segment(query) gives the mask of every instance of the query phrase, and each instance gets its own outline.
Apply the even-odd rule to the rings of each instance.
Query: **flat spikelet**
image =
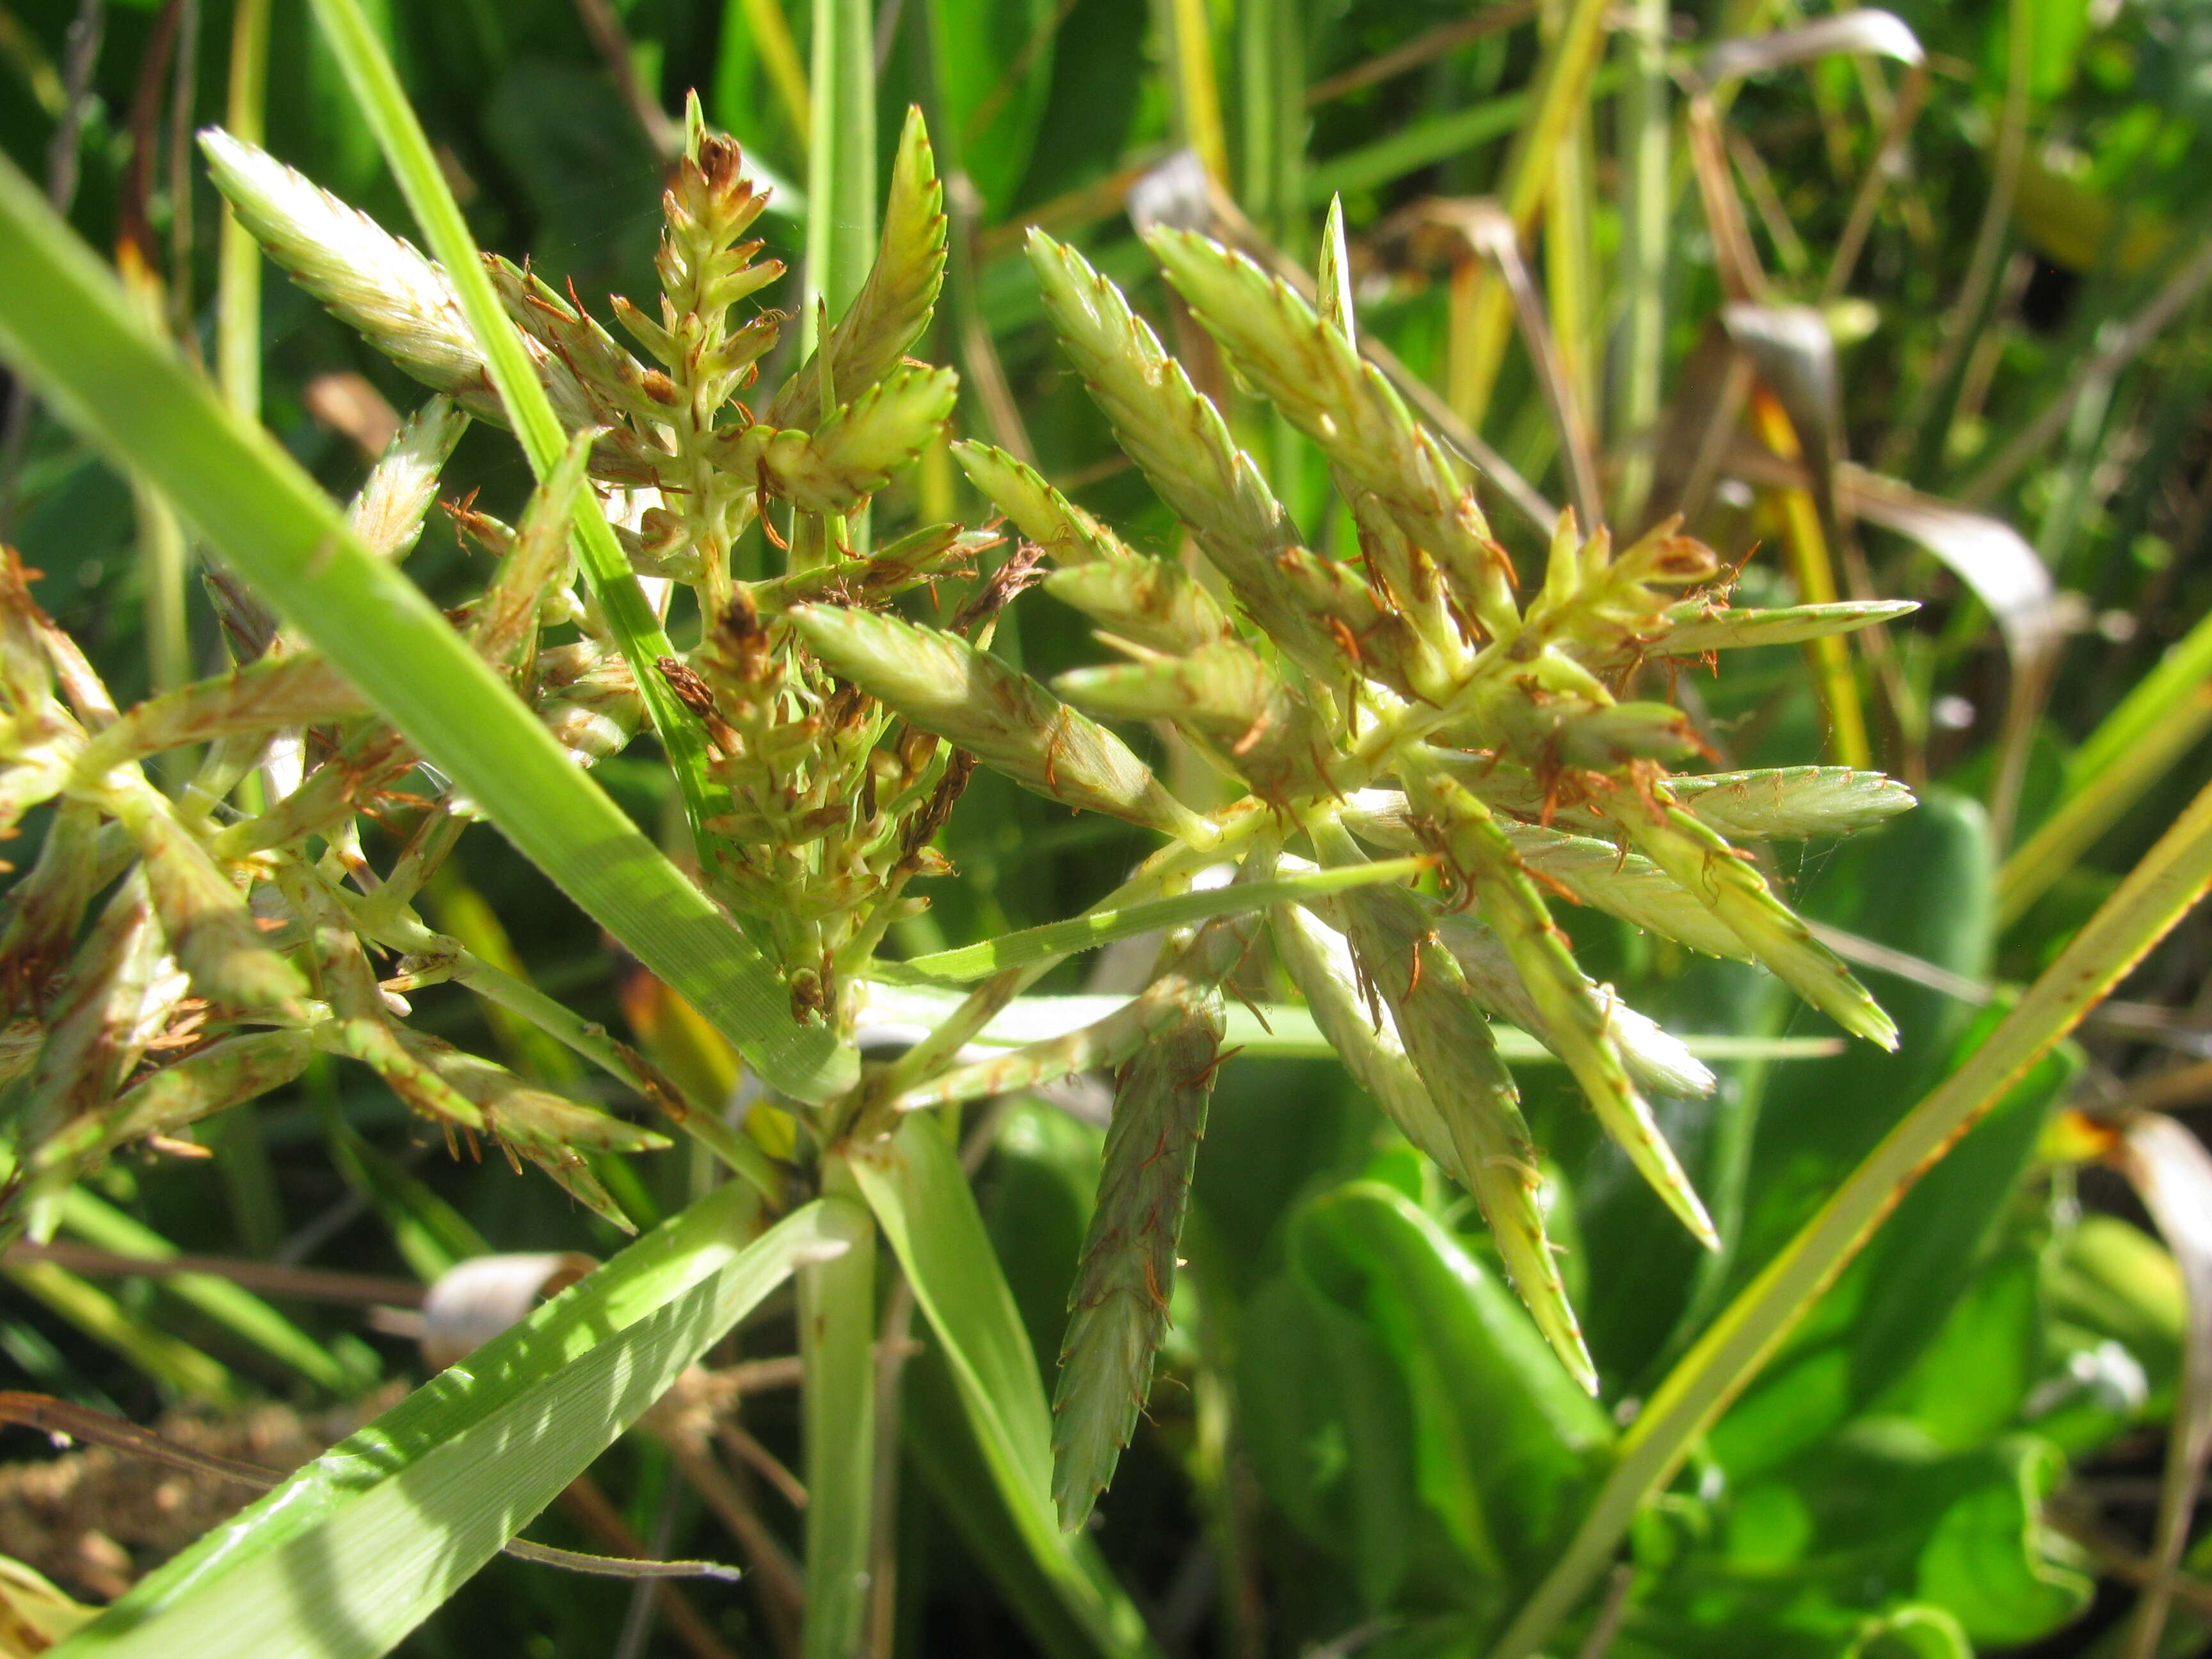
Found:
[[[1669,778],[1668,788],[1679,806],[1719,835],[1737,841],[1808,838],[1848,834],[1872,827],[1911,808],[1917,802],[1909,787],[1881,775],[1838,767],[1807,767]]]
[[[1323,321],[1280,280],[1269,277],[1249,260],[1192,233],[1161,228],[1146,240],[1197,317],[1247,378],[1322,449],[1334,467],[1355,489],[1372,496],[1407,541],[1469,580],[1480,620],[1494,635],[1508,631],[1518,617],[1510,596],[1510,573],[1468,486],[1457,480],[1436,441],[1414,424],[1398,396],[1340,330]],[[1401,578],[1400,602],[1417,603],[1416,578]]]
[[[1114,635],[1159,652],[1181,655],[1216,645],[1230,636],[1232,626],[1216,602],[1192,576],[1167,562],[1133,554],[1079,564],[1054,573],[1043,585],[1049,593],[1092,618]]]
[[[257,148],[216,129],[198,135],[215,184],[270,258],[302,288],[413,377],[487,420],[505,420],[489,372],[449,282],[439,267],[416,249]],[[590,403],[570,372],[533,342],[536,365],[558,412],[573,426],[586,423]]]
[[[315,1050],[305,1032],[279,1029],[224,1039],[147,1075],[100,1111],[81,1117],[40,1142],[31,1164],[40,1176],[58,1186],[119,1147],[155,1134],[171,1134],[209,1116],[289,1083],[304,1070]]]
[[[1611,1027],[1611,1000],[1587,979],[1508,837],[1480,802],[1445,776],[1424,779],[1437,841],[1449,860],[1455,874],[1506,950],[1539,1017],[1538,1031],[1566,1064],[1607,1132],[1662,1198],[1703,1244],[1717,1249],[1720,1243],[1709,1216],[1630,1079]]]
[[[1642,1090],[1672,1097],[1704,1097],[1714,1093],[1718,1082],[1711,1071],[1655,1021],[1621,1001],[1608,985],[1590,986],[1589,993],[1632,1081]],[[1438,936],[1460,964],[1471,993],[1487,1012],[1550,1045],[1544,1018],[1504,942],[1486,924],[1465,914],[1447,911],[1434,919]]]
[[[953,635],[921,629],[896,618],[860,611],[806,605],[787,612],[789,622],[818,657],[915,726],[967,750],[1031,790],[1079,809],[1103,811],[1177,836],[1199,834],[1196,817],[1172,797],[1119,738],[1060,701],[1035,682]]]
[[[356,496],[348,515],[356,534],[370,551],[393,561],[403,560],[416,544],[436,495],[440,473],[468,425],[468,416],[445,397],[433,397],[408,418]]]
[[[830,380],[842,396],[887,378],[927,330],[944,277],[946,228],[942,186],[935,173],[933,151],[919,108],[910,108],[902,126],[884,216],[877,260],[852,304],[830,336]],[[810,428],[821,418],[820,375],[811,358],[787,382],[763,418],[772,426]]]
[[[1511,1280],[1556,1354],[1580,1383],[1595,1393],[1597,1376],[1555,1266],[1543,1218],[1538,1157],[1520,1108],[1517,1088],[1498,1055],[1494,1036],[1468,989],[1463,975],[1412,896],[1395,888],[1351,889],[1336,898],[1363,988],[1388,1007],[1404,1048],[1443,1119]],[[1341,834],[1323,849],[1325,863],[1341,863],[1357,857]]]
[[[1712,830],[1671,804],[1646,810],[1634,803],[1621,809],[1619,819],[1635,844],[1686,890],[1701,899],[1735,933],[1753,956],[1813,1006],[1828,1014],[1847,1030],[1893,1050],[1898,1041],[1895,1024],[1834,953],[1814,938],[1803,921],[1776,898],[1754,866]]]
[[[1344,936],[1302,908],[1285,906],[1271,911],[1270,928],[1279,957],[1313,1018],[1352,1078],[1408,1139],[1465,1189],[1473,1192],[1475,1176],[1450,1128],[1405,1050],[1391,1014],[1364,999],[1357,963]]]
[[[1109,529],[1060,494],[1030,467],[1002,450],[981,443],[965,441],[954,444],[953,455],[974,485],[1016,525],[1021,534],[1064,568],[1137,556]]]
[[[1218,411],[1200,394],[1114,285],[1074,252],[1040,232],[1031,232],[1029,252],[1060,340],[1122,446],[1170,507],[1193,529],[1202,549],[1261,630],[1310,666],[1334,671],[1338,648],[1316,619],[1297,605],[1273,572],[1273,562],[1298,542],[1296,529],[1249,456],[1237,447]]]
[[[1130,1439],[1151,1383],[1153,1364],[1169,1323],[1170,1301],[1191,1179],[1219,1054],[1222,1021],[1204,1000],[1186,1000],[1176,1020],[1119,1070],[1097,1198],[1071,1291],[1054,1400],[1053,1495],[1063,1528],[1073,1532],[1084,1523]]]
[[[134,840],[145,866],[148,886],[163,934],[199,994],[244,1010],[270,1010],[294,1021],[304,1017],[300,1000],[307,988],[291,963],[267,945],[243,897],[198,842],[175,821],[167,800],[141,784],[118,791],[115,814]]]

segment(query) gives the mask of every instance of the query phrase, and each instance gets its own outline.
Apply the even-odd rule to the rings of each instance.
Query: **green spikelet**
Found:
[[[111,1097],[183,994],[183,986],[160,987],[162,943],[142,870],[133,872],[111,896],[72,961],[63,994],[45,1013],[46,1036],[25,1103],[29,1109],[21,1139],[33,1144]]]
[[[1279,801],[1296,792],[1316,793],[1326,787],[1325,743],[1305,708],[1255,652],[1236,639],[1218,639],[1179,656],[1074,671],[1057,678],[1054,688],[1079,706],[1109,718],[1176,720],[1187,731],[1210,741],[1260,799]]]
[[[1436,441],[1413,422],[1393,388],[1358,353],[1344,333],[1323,321],[1283,283],[1267,276],[1249,260],[1192,233],[1160,228],[1146,240],[1199,319],[1249,380],[1321,448],[1345,479],[1374,498],[1405,538],[1443,564],[1462,583],[1480,622],[1495,637],[1510,632],[1519,619],[1511,596],[1511,572],[1468,486],[1460,483]],[[1407,574],[1392,582],[1402,603],[1419,603],[1419,579]]]
[[[232,736],[258,736],[282,726],[313,724],[356,716],[366,708],[363,700],[335,669],[319,657],[304,654],[261,659],[223,675],[182,687],[136,706],[86,744],[76,763],[76,775],[81,787],[95,790],[105,775],[126,763],[181,745],[206,743]]]
[[[1754,841],[1840,836],[1873,826],[1913,807],[1917,800],[1908,787],[1881,775],[1838,767],[1809,766],[1769,770],[1669,778],[1667,787],[1680,807],[1714,831],[1734,841]]]
[[[1448,778],[1432,775],[1423,780],[1423,790],[1448,855],[1514,963],[1540,1018],[1540,1031],[1568,1066],[1604,1127],[1650,1185],[1703,1245],[1717,1249],[1720,1242],[1704,1206],[1629,1078],[1611,1027],[1609,994],[1602,996],[1583,972],[1510,841],[1480,802]]]
[[[1045,580],[1046,590],[1120,638],[1173,655],[1194,652],[1224,640],[1231,632],[1231,623],[1210,594],[1181,568],[1161,560],[1131,555],[1063,568]]]
[[[1700,899],[1683,888],[1654,862],[1605,840],[1509,821],[1502,826],[1522,861],[1543,883],[1556,884],[1574,899],[1705,954],[1733,960],[1751,960],[1753,953],[1740,937]],[[1370,843],[1395,851],[1420,851],[1420,840],[1407,816],[1404,797],[1389,792],[1364,791],[1355,796],[1342,818],[1346,827]],[[1593,819],[1617,834],[1619,826]]]
[[[1358,1084],[1409,1140],[1470,1194],[1475,1188],[1475,1174],[1463,1159],[1462,1147],[1408,1057],[1388,1011],[1364,1005],[1354,957],[1344,937],[1299,906],[1277,906],[1271,911],[1270,926],[1277,952],[1316,1024]]]
[[[539,613],[548,594],[566,589],[574,578],[569,551],[569,528],[574,495],[582,487],[592,444],[590,433],[573,436],[563,456],[532,495],[511,547],[502,559],[498,572],[473,611],[470,632],[477,652],[496,668],[507,669],[528,663],[534,653]]]
[[[392,1033],[403,1051],[447,1089],[471,1103],[480,1115],[482,1127],[511,1152],[538,1165],[573,1197],[623,1232],[634,1234],[637,1229],[590,1170],[580,1152],[629,1152],[667,1147],[666,1139],[532,1086],[503,1067],[420,1033],[396,1026]]]
[[[137,844],[144,864],[148,887],[165,938],[198,991],[211,1001],[252,1011],[274,1011],[294,1021],[304,1017],[300,1000],[307,988],[292,964],[266,945],[242,897],[204,848],[175,821],[167,801],[143,784],[117,789],[113,795],[115,814]]]
[[[32,1162],[33,1169],[55,1186],[68,1184],[78,1171],[129,1143],[154,1134],[168,1133],[293,1081],[305,1068],[314,1049],[305,1032],[279,1029],[224,1039],[148,1075],[104,1109],[66,1127],[40,1143]]]
[[[934,169],[933,151],[919,108],[910,108],[902,128],[884,215],[878,258],[859,293],[830,337],[830,360],[834,386],[849,388],[872,385],[887,377],[927,329],[944,278],[946,227],[942,188]],[[820,418],[819,374],[812,358],[787,381],[763,418],[773,427],[812,428]]]
[[[957,379],[949,369],[909,367],[896,369],[837,410],[816,431],[772,428],[764,423],[739,430],[719,444],[720,465],[740,477],[752,477],[808,513],[846,514],[857,509],[928,445],[952,412]]]
[[[1909,615],[1921,608],[1915,601],[1845,601],[1765,610],[1730,610],[1694,598],[1668,607],[1644,648],[1651,654],[1694,656],[1718,649],[1794,644],[1850,632]]]
[[[1638,847],[1685,890],[1708,904],[1757,958],[1808,1001],[1850,1031],[1893,1050],[1897,1045],[1897,1027],[1839,958],[1814,938],[1804,922],[1776,898],[1754,866],[1711,829],[1662,798],[1649,810],[1634,801],[1620,807],[1617,817]]]
[[[1712,1072],[1655,1022],[1619,1000],[1609,986],[1591,986],[1589,993],[1632,1080],[1639,1088],[1673,1097],[1704,1097],[1714,1093],[1718,1083]],[[1542,1016],[1503,941],[1483,921],[1451,911],[1433,919],[1439,938],[1460,964],[1472,994],[1487,1012],[1552,1046]]]
[[[445,273],[416,250],[259,149],[217,130],[198,135],[215,184],[270,258],[298,284],[410,375],[459,403],[477,416],[504,425],[504,413],[476,342]],[[534,340],[530,343],[535,367],[564,424],[572,429],[592,423],[593,403],[568,368]]]
[[[1166,354],[1150,328],[1134,315],[1120,291],[1077,253],[1040,232],[1032,231],[1028,248],[1059,337],[1121,444],[1164,501],[1194,532],[1200,546],[1261,629],[1311,670],[1333,676],[1340,666],[1338,648],[1316,618],[1297,604],[1274,572],[1274,561],[1297,544],[1297,530],[1249,457],[1237,447],[1218,410],[1194,388],[1180,364]]]
[[[1401,889],[1375,887],[1348,890],[1337,900],[1362,979],[1389,1009],[1405,1049],[1443,1117],[1510,1277],[1551,1346],[1575,1379],[1594,1393],[1597,1376],[1558,1273],[1544,1225],[1536,1152],[1520,1109],[1517,1089],[1498,1056],[1494,1036],[1471,995],[1455,961],[1442,945],[1413,897]],[[1314,830],[1326,862],[1334,865],[1358,860],[1345,832],[1327,824]]]
[[[128,855],[116,860],[101,857],[101,823],[97,811],[82,802],[64,799],[56,812],[32,871],[16,881],[6,896],[6,926],[0,933],[0,990],[9,1012],[40,1006],[51,992],[52,978],[68,957],[86,908],[99,888],[118,873]]]
[[[878,614],[805,605],[787,613],[791,624],[821,660],[915,726],[963,749],[1031,790],[1074,807],[1106,812],[1179,837],[1205,839],[1204,827],[1114,735],[1057,699],[1036,682],[956,636]]]
[[[1034,470],[1004,451],[979,442],[963,441],[952,445],[954,456],[974,486],[1010,519],[1025,538],[1041,547],[1063,568],[1138,556],[1109,530],[1055,489]]]
[[[1130,1439],[1150,1386],[1155,1358],[1167,1329],[1177,1251],[1223,1030],[1219,1017],[1203,1000],[1187,1000],[1178,1019],[1121,1067],[1115,1079],[1114,1113],[1106,1141],[1098,1194],[1072,1290],[1054,1400],[1053,1493],[1063,1528],[1074,1532],[1087,1518]]]

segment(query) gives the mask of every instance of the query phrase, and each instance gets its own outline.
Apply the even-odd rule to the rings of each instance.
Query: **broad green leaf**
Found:
[[[891,1137],[852,1152],[849,1165],[944,1352],[975,1440],[1014,1529],[1067,1611],[1103,1650],[1126,1651],[1147,1646],[1142,1618],[1119,1588],[1087,1568],[1076,1547],[1060,1532],[1050,1492],[1052,1462],[1050,1416],[1033,1352],[957,1156],[933,1115],[914,1115]]]
[[[312,1652],[321,1659],[367,1659],[389,1650],[524,1527],[712,1344],[789,1276],[796,1265],[850,1248],[854,1240],[835,1209],[812,1205],[757,1234],[757,1198],[734,1182],[718,1189],[289,1479],[250,1510],[149,1577],[56,1653],[70,1659],[221,1652],[232,1659],[272,1659]]]
[[[1471,1561],[1512,1577],[1542,1565],[1571,1521],[1578,1492],[1603,1462],[1613,1433],[1602,1411],[1562,1366],[1515,1295],[1419,1208],[1392,1188],[1364,1182],[1340,1188],[1310,1204],[1292,1224],[1289,1244],[1294,1269],[1314,1289],[1364,1317],[1402,1375],[1409,1395],[1421,1493]]]
[[[234,415],[148,327],[108,272],[11,165],[0,168],[0,351],[108,457],[159,485],[205,538],[572,897],[717,1024],[775,1087],[802,1099],[826,1098],[850,1083],[857,1063],[823,1028],[796,1025],[773,970],[740,934],[563,753],[545,730],[403,575],[360,547],[336,507],[266,434]]]
[[[1413,1416],[1402,1378],[1366,1320],[1287,1276],[1274,1279],[1243,1306],[1237,1360],[1239,1436],[1267,1493],[1302,1533],[1330,1553],[1350,1559],[1365,1604],[1380,1610],[1401,1586],[1421,1522],[1411,1425]]]
[[[1990,1236],[2009,1208],[2052,1101],[2077,1069],[2078,1060],[2063,1052],[2046,1058],[1905,1197],[1879,1232],[1806,1315],[1764,1376],[1712,1429],[1709,1445],[1717,1462],[1740,1480],[1763,1473],[1871,1406],[1943,1334],[1946,1322],[1971,1282]],[[1957,1439],[1974,1413],[2002,1408],[2009,1377],[2032,1357],[2000,1349],[1979,1355],[1972,1368],[1974,1402],[1955,1408],[1947,1425],[1929,1425],[1925,1432],[1942,1443],[1969,1447],[1978,1442]]]
[[[915,979],[964,981],[1048,958],[1055,958],[1132,936],[1366,884],[1410,878],[1430,865],[1426,858],[1402,858],[1345,868],[1315,871],[1266,881],[1222,885],[1030,928],[976,945],[920,957],[902,963],[877,963],[873,970],[886,980]]]

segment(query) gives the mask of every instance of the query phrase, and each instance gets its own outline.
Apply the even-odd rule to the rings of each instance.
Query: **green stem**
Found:
[[[1668,78],[1665,57],[1668,23],[1669,0],[1635,0],[1629,26],[1621,33],[1631,70],[1623,90],[1620,114],[1626,151],[1620,270],[1626,337],[1616,368],[1613,437],[1623,456],[1613,501],[1616,521],[1622,532],[1633,532],[1644,514],[1651,483],[1653,459],[1648,441],[1659,418],[1665,343],[1665,289],[1670,210]]]
[[[823,1205],[851,1227],[855,1242],[839,1256],[800,1267],[798,1277],[808,1497],[805,1521],[807,1595],[802,1647],[804,1659],[852,1659],[860,1652],[866,1611],[872,1540],[876,1378],[873,1371],[875,1231],[851,1171],[835,1154],[823,1164]]]
[[[803,349],[812,349],[819,304],[826,302],[830,320],[841,319],[872,267],[877,238],[877,140],[872,8],[863,0],[814,0],[811,59],[811,131],[808,158],[808,219]]]
[[[537,477],[544,479],[562,459],[568,441],[519,333],[498,300],[466,223],[395,70],[357,0],[313,0],[317,18],[435,257],[441,262],[481,349],[504,409]],[[704,866],[711,861],[702,821],[710,812],[704,732],[677,699],[655,665],[674,650],[592,491],[578,491],[574,514],[579,565],[632,672],[659,738],[678,777],[692,836]]]
[[[255,239],[227,203],[223,206],[218,246],[216,356],[218,382],[228,402],[249,420],[259,419],[261,386],[260,333],[262,255]],[[226,126],[233,137],[256,146],[264,145],[270,0],[239,0],[234,15]]]
[[[1670,1481],[1688,1454],[1849,1261],[1913,1182],[2059,1042],[2197,901],[2212,880],[2212,787],[2191,805],[1982,1045],[1900,1121],[1673,1369],[1620,1443],[1618,1462],[1563,1554],[1492,1651],[1491,1659],[1527,1659],[1542,1648],[1603,1575],[1640,1508]]]

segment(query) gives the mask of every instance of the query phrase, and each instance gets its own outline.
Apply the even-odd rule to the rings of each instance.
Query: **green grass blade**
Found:
[[[436,258],[442,263],[534,474],[542,480],[554,471],[568,445],[566,434],[531,364],[522,337],[501,305],[464,217],[383,46],[356,0],[313,0],[317,19]],[[626,659],[680,782],[695,842],[708,812],[704,730],[683,708],[654,665],[674,651],[594,497],[580,491],[573,511],[579,565]]]
[[[1383,860],[1354,868],[1316,871],[1271,880],[1201,890],[1030,928],[978,944],[914,958],[903,963],[877,963],[872,970],[885,981],[933,980],[962,982],[1049,958],[1057,958],[1134,935],[1374,883],[1409,878],[1432,862],[1424,856]]]
[[[360,548],[335,506],[263,431],[240,418],[136,318],[111,275],[13,166],[0,165],[0,351],[111,459],[156,481],[216,550],[248,579],[569,896],[724,1032],[773,1086],[802,1099],[823,1099],[849,1085],[857,1065],[824,1030],[795,1025],[776,975],[735,928],[568,758],[544,728],[399,573]]]
[[[258,421],[260,412],[262,264],[259,246],[228,204],[222,209],[218,245],[216,354],[218,378],[227,400],[247,419]],[[230,64],[225,125],[234,137],[258,147],[264,143],[267,70],[271,0],[241,0],[233,13]]]
[[[2006,924],[2016,919],[2192,747],[2212,720],[2212,616],[2197,623],[2098,726],[2069,761],[2059,809],[2008,858],[1999,874],[2001,915]]]
[[[909,1116],[896,1135],[854,1153],[849,1165],[914,1290],[954,1376],[963,1408],[1002,1502],[1026,1548],[1068,1609],[1103,1650],[1127,1656],[1150,1651],[1141,1616],[1110,1579],[1090,1569],[1060,1529],[1050,1493],[1052,1462],[1050,1415],[1032,1349],[955,1152],[933,1115]]]
[[[222,1407],[236,1407],[242,1398],[227,1368],[198,1348],[169,1334],[152,1328],[106,1292],[48,1261],[10,1261],[0,1265],[0,1273],[89,1338],[106,1346],[148,1376],[183,1395]]]
[[[165,1289],[311,1384],[337,1395],[349,1396],[375,1383],[374,1370],[349,1365],[257,1295],[219,1275],[182,1272],[164,1279]],[[169,1240],[79,1187],[64,1195],[60,1216],[63,1230],[105,1250],[159,1261],[179,1253]]]
[[[1492,1651],[1492,1659],[1525,1659],[1542,1648],[1605,1571],[1641,1506],[1669,1481],[1689,1452],[1849,1261],[1916,1177],[1995,1104],[2117,984],[2212,885],[2212,788],[2201,793],[1981,1046],[1892,1130],[1761,1273],[1742,1291],[1669,1373],[1620,1443],[1620,1458],[1569,1546]]]
[[[796,1266],[853,1243],[835,1211],[811,1205],[756,1238],[757,1199],[735,1182],[717,1190],[284,1482],[258,1504],[155,1573],[55,1653],[68,1659],[222,1652],[228,1659],[369,1659],[390,1650],[518,1532],[714,1341],[789,1276]]]
[[[826,1165],[823,1204],[855,1244],[836,1257],[801,1267],[798,1275],[806,1459],[805,1566],[808,1589],[802,1647],[804,1659],[847,1659],[861,1650],[869,1595],[875,1451],[875,1232],[841,1162]]]
[[[807,191],[809,198],[803,343],[811,349],[817,299],[827,301],[832,322],[842,316],[868,274],[873,259],[877,226],[877,137],[873,8],[864,0],[814,0],[812,13],[811,112]]]

